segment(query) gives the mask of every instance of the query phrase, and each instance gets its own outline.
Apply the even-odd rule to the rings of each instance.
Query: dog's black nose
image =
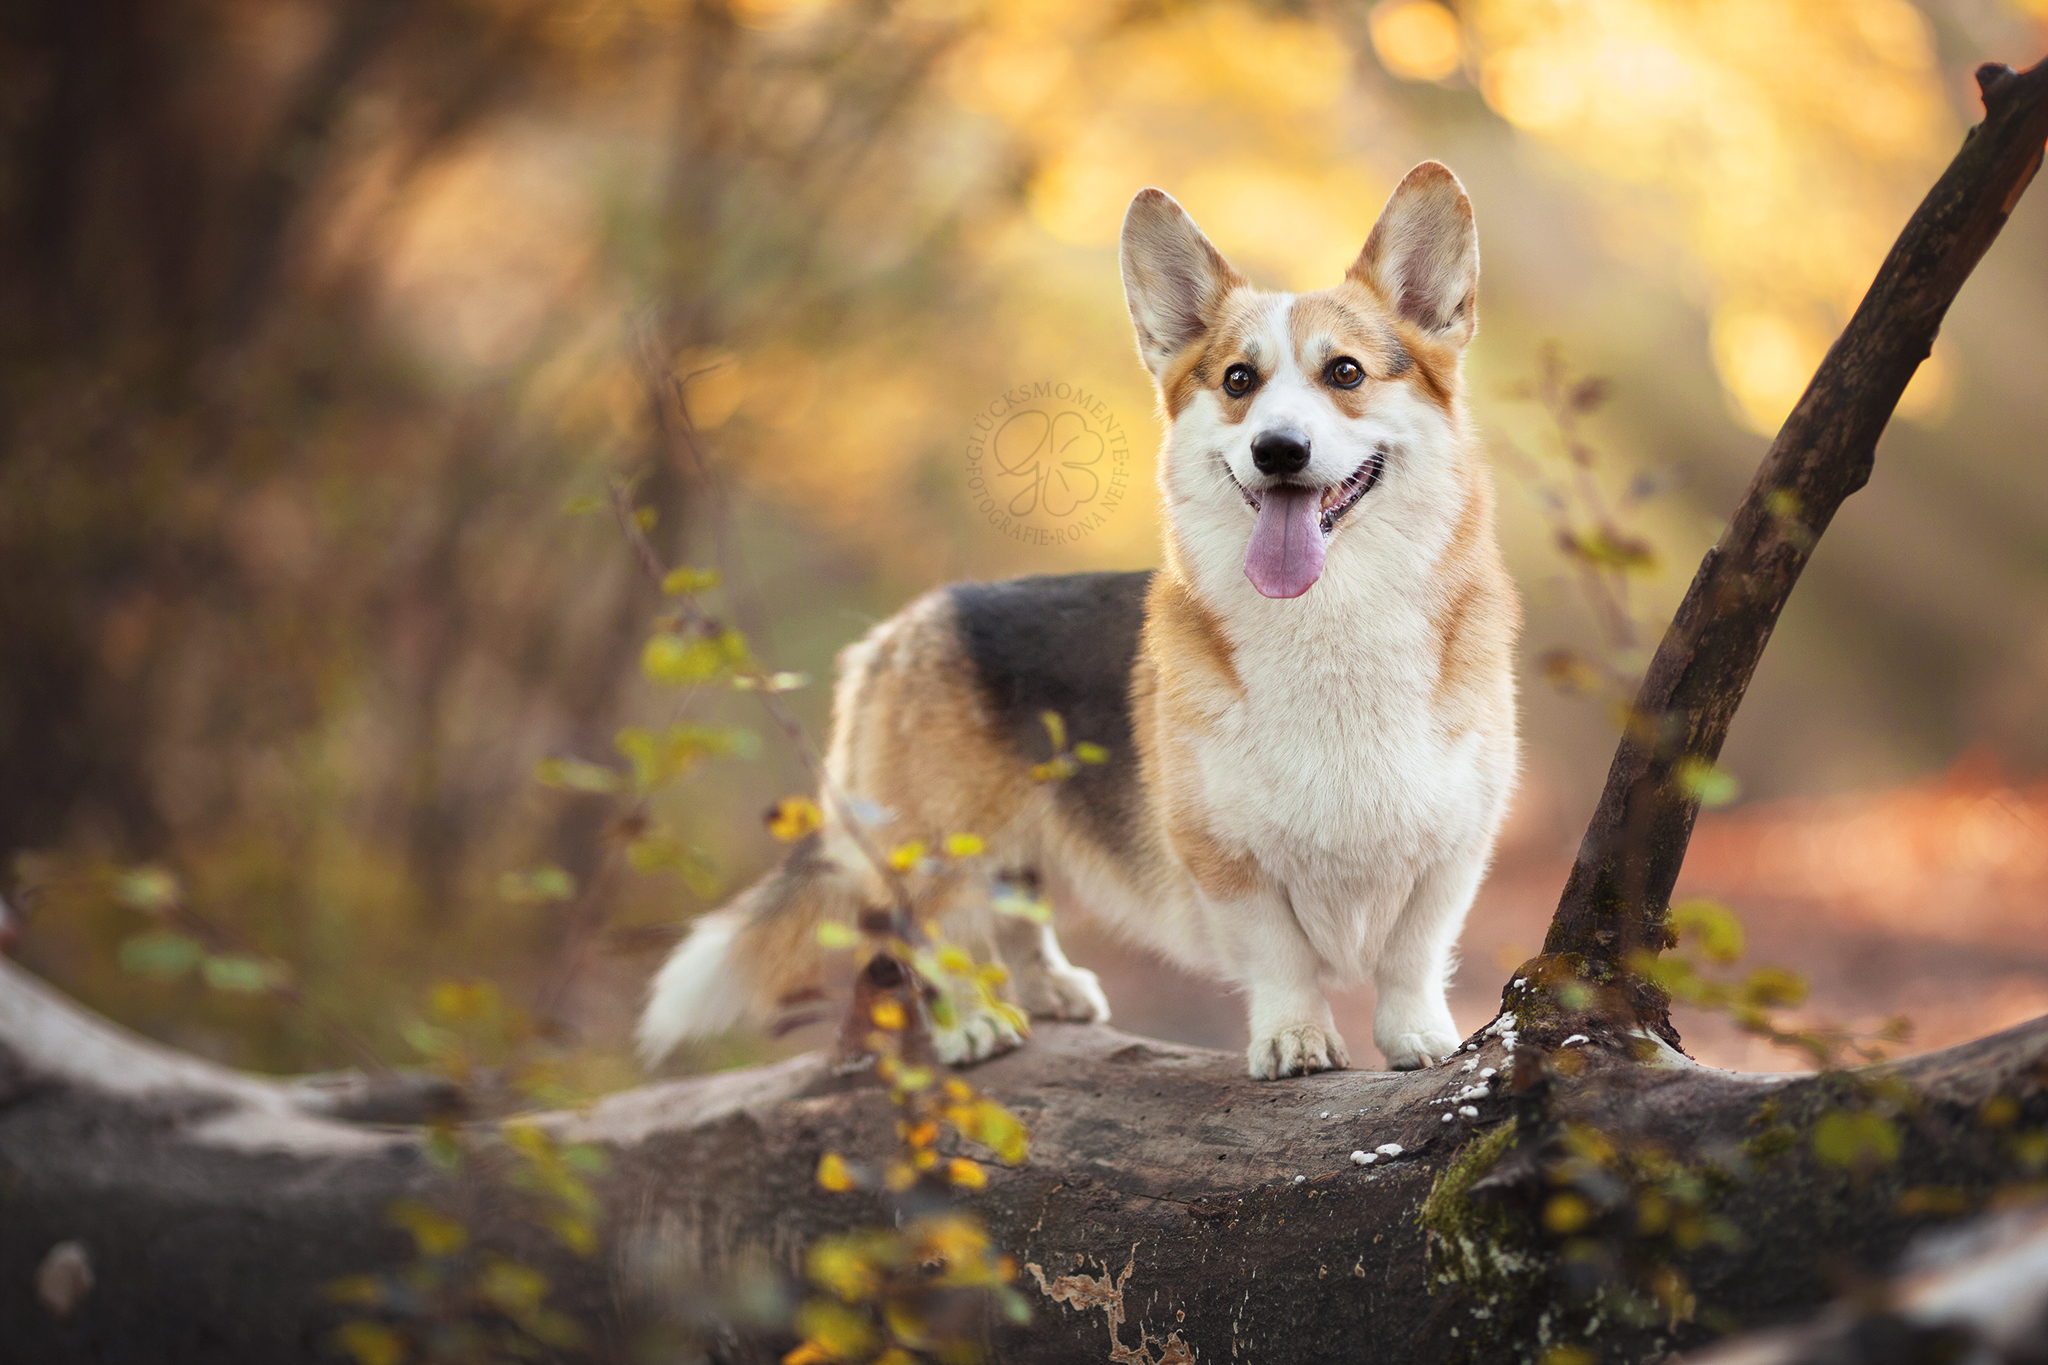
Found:
[[[1306,467],[1310,458],[1310,445],[1308,435],[1296,429],[1280,429],[1263,432],[1251,441],[1251,451],[1256,468],[1262,473],[1274,475],[1289,475],[1297,473]]]

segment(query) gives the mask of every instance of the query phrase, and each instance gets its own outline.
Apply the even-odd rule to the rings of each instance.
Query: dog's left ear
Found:
[[[1476,332],[1476,294],[1479,258],[1472,206],[1458,178],[1443,164],[1428,160],[1413,168],[1394,191],[1347,277],[1373,290],[1402,317],[1436,338],[1462,348]]]

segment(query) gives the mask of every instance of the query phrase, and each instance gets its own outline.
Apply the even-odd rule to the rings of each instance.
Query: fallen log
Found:
[[[402,1269],[415,1251],[389,1213],[403,1199],[466,1211],[469,1236],[545,1273],[555,1308],[585,1325],[585,1345],[564,1357],[618,1360],[662,1330],[689,1332],[720,1362],[773,1362],[795,1339],[767,1320],[798,1283],[804,1246],[885,1216],[871,1196],[819,1192],[813,1177],[825,1149],[880,1150],[896,1114],[870,1075],[839,1075],[823,1057],[646,1087],[535,1121],[562,1141],[597,1144],[610,1159],[597,1185],[606,1213],[601,1249],[581,1258],[547,1238],[504,1182],[435,1165],[423,1129],[343,1123],[304,1111],[289,1086],[222,1070],[123,1033],[12,966],[0,963],[0,1342],[20,1361],[290,1361],[334,1358],[333,1333],[350,1315],[321,1291],[344,1277]],[[1520,1098],[1503,1085],[1459,1099],[1486,1067],[1505,1077],[1515,1065],[1503,1033],[1445,1065],[1418,1073],[1339,1072],[1276,1083],[1248,1081],[1237,1056],[1140,1040],[1100,1026],[1044,1025],[1027,1047],[976,1069],[975,1081],[1032,1125],[1032,1156],[970,1201],[1017,1260],[1032,1323],[987,1327],[1001,1361],[1407,1361],[1521,1359],[1584,1338],[1549,1258],[1564,1236],[1460,1250],[1491,1216],[1484,1192],[1443,1198],[1445,1169],[1515,1121]],[[1603,1353],[1631,1360],[1811,1311],[1852,1271],[1871,1275],[1954,1206],[1916,1208],[1908,1192],[1937,1181],[1947,1196],[1979,1205],[2016,1178],[2009,1136],[2048,1124],[2048,1019],[1964,1047],[1842,1076],[1751,1076],[1712,1071],[1664,1051],[1638,1062],[1639,1039],[1575,1043],[1581,1074],[1551,1083],[1549,1119],[1658,1144],[1676,1161],[1728,1172],[1716,1209],[1742,1240],[1674,1255],[1702,1308],[1690,1324],[1593,1325]],[[1814,1125],[1880,1079],[1917,1095],[1897,1160],[1863,1173],[1816,1156]],[[37,1294],[38,1269],[67,1244],[90,1265],[91,1287],[61,1316]],[[2016,1108],[1995,1129],[1982,1124],[1986,1103],[2002,1096]]]

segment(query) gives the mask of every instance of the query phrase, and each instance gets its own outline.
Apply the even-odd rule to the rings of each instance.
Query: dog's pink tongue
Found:
[[[1265,492],[1246,553],[1245,574],[1258,591],[1269,598],[1295,598],[1306,592],[1320,577],[1324,562],[1324,542],[1319,523],[1319,492],[1276,487]]]

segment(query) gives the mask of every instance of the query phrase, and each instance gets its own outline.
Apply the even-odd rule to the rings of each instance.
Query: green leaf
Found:
[[[1725,805],[1736,799],[1740,792],[1740,783],[1734,776],[1707,759],[1690,756],[1679,761],[1674,770],[1674,780],[1683,792],[1704,807],[1710,808]]]
[[[1842,1168],[1862,1168],[1889,1164],[1897,1159],[1900,1149],[1900,1138],[1896,1125],[1883,1115],[1867,1110],[1836,1110],[1824,1114],[1815,1125],[1812,1136],[1812,1145],[1817,1157],[1823,1161]]]
[[[278,974],[272,965],[258,958],[240,955],[207,956],[201,972],[208,986],[217,990],[245,993],[260,993],[270,988],[278,980]]]
[[[525,871],[506,872],[499,880],[499,893],[503,899],[517,903],[570,900],[575,895],[577,887],[573,876],[558,866],[549,865]]]
[[[179,884],[174,874],[164,868],[153,866],[141,866],[124,871],[117,876],[114,887],[115,898],[130,908],[148,913],[162,913],[175,905],[180,898]]]
[[[534,774],[535,780],[545,786],[594,793],[612,793],[621,786],[621,775],[613,769],[575,759],[552,758],[537,763]]]
[[[200,963],[205,956],[204,946],[189,936],[166,929],[133,936],[122,943],[118,951],[118,963],[125,971],[168,979],[182,975]]]
[[[852,927],[838,921],[828,920],[818,924],[816,932],[816,941],[820,946],[829,950],[848,949],[856,946],[861,942],[860,935]]]
[[[1052,710],[1041,711],[1041,721],[1051,740],[1053,749],[1056,754],[1065,752],[1067,748],[1067,734],[1064,720],[1060,713]]]
[[[705,759],[750,758],[759,752],[760,738],[748,729],[674,725],[658,733],[641,727],[623,727],[614,738],[615,748],[633,764],[636,787],[643,792],[652,791],[681,776]]]
[[[732,687],[740,691],[763,690],[777,693],[802,689],[809,686],[812,680],[809,674],[792,671],[779,671],[765,677],[754,674],[739,674],[732,679]]]
[[[589,1175],[603,1175],[609,1168],[609,1159],[601,1148],[588,1144],[574,1144],[563,1149],[561,1154],[564,1161],[576,1170]]]
[[[1084,764],[1095,765],[1106,763],[1109,758],[1109,751],[1100,745],[1087,741],[1075,743],[1072,753],[1075,759]]]
[[[727,671],[747,665],[749,654],[744,635],[729,629],[714,635],[687,636],[665,631],[654,635],[644,647],[641,662],[643,674],[651,681],[669,686],[686,686],[708,681]]]
[[[1743,997],[1748,1004],[1763,1008],[1795,1008],[1806,1000],[1808,985],[1804,977],[1787,969],[1776,967],[1760,967],[1748,974],[1741,987]]]
[[[424,1057],[439,1059],[451,1056],[460,1051],[460,1040],[454,1033],[417,1020],[409,1020],[400,1025],[400,1032],[405,1041]]]
[[[1715,902],[1702,898],[1693,898],[1672,906],[1669,915],[1669,927],[1674,937],[1695,935],[1701,952],[1714,961],[1725,963],[1734,962],[1743,955],[1745,944],[1744,930],[1740,921],[1731,911]]]
[[[1051,907],[1044,899],[1010,886],[1004,886],[992,899],[993,908],[1003,914],[1040,923],[1050,923],[1052,919]]]

